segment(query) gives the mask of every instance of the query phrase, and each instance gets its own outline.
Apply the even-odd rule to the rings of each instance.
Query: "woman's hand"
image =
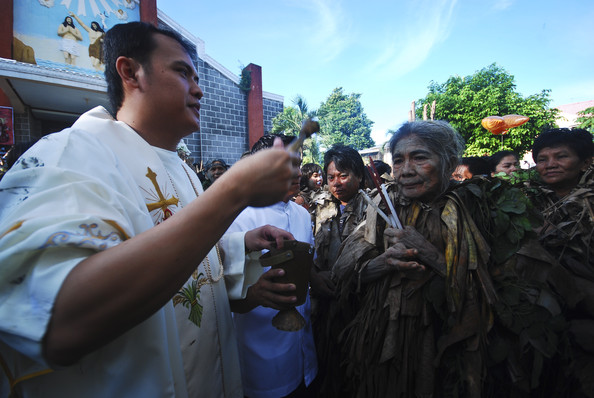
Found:
[[[388,267],[402,272],[405,277],[409,279],[419,279],[427,268],[417,261],[418,251],[417,249],[408,249],[400,242],[389,247],[384,254],[385,256],[385,262]]]
[[[396,271],[401,273],[403,277],[410,279],[420,279],[423,275],[426,269],[423,265],[419,263],[416,259],[418,252],[416,249],[408,249],[402,244],[396,244],[391,246],[383,253],[368,262],[361,272],[361,282],[368,283],[378,279],[386,275],[391,274]]]
[[[389,228],[384,231],[389,247],[386,253],[392,248],[396,248],[390,255],[395,259],[401,260],[414,259],[420,267],[428,266],[435,270],[440,275],[444,274],[445,270],[445,256],[431,243],[413,227],[407,226],[403,229],[397,229]],[[416,265],[412,264],[399,264],[407,269],[416,269]]]

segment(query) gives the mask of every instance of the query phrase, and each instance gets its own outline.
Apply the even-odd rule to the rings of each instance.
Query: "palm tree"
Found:
[[[302,124],[306,119],[316,117],[317,111],[310,111],[306,101],[301,95],[297,95],[292,101],[294,106],[284,108],[282,113],[276,116],[272,121],[273,127],[271,133],[283,133],[287,135],[297,136],[301,128]],[[319,147],[315,135],[303,144],[303,163],[307,163],[311,162],[320,163],[320,154]]]

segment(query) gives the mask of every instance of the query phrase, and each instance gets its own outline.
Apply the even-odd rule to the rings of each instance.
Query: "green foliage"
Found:
[[[359,150],[371,147],[376,145],[371,137],[371,127],[373,123],[365,114],[360,100],[361,94],[357,94],[353,93],[348,95],[344,94],[342,87],[334,89],[326,101],[321,104],[317,112],[320,120],[320,135],[322,146],[328,148],[333,145],[338,143],[351,146],[356,149]]]
[[[274,117],[272,121],[272,128],[271,133],[282,133],[286,135],[297,136],[301,128],[303,121],[316,116],[316,111],[310,111],[306,102],[302,96],[298,95],[292,101],[294,106],[288,107],[284,107],[283,112]],[[309,139],[305,140],[303,147],[303,163],[315,163],[320,164],[322,163],[319,147],[317,140],[317,133]]]
[[[476,156],[489,155],[500,150],[513,150],[521,155],[531,149],[534,138],[544,129],[554,126],[558,110],[549,108],[550,101],[550,90],[543,90],[538,94],[531,95],[525,98],[517,92],[513,76],[495,64],[493,64],[468,77],[452,76],[444,83],[440,84],[432,81],[428,87],[429,92],[425,98],[417,101],[416,117],[421,118],[423,105],[436,101],[436,118],[450,122],[466,140],[466,149],[465,156]],[[506,135],[494,135],[481,126],[482,119],[489,116],[502,116],[511,114],[518,114],[531,118],[526,124],[510,129]]]
[[[524,241],[532,232],[537,227],[542,223],[538,213],[523,191],[519,177],[514,176],[516,183],[512,183],[511,178],[474,178],[461,183],[466,187],[468,192],[475,196],[474,200],[467,199],[464,203],[468,203],[470,213],[475,215],[474,219],[478,227],[483,233],[491,249],[491,254],[495,264],[502,264],[518,250]],[[457,190],[460,194],[464,192]]]
[[[578,127],[589,131],[594,134],[594,107],[590,107],[578,112],[577,111],[578,118],[575,120],[580,123]]]
[[[246,93],[250,91],[251,89],[251,71],[247,70],[243,67],[241,67],[241,69],[239,85],[240,90],[241,90]]]
[[[327,148],[338,143],[351,146],[355,149],[359,150],[371,147],[375,145],[371,135],[371,127],[373,122],[367,118],[360,101],[361,94],[344,94],[341,88],[335,88],[326,101],[322,103],[317,111],[310,111],[305,100],[300,95],[293,99],[293,106],[284,108],[282,112],[273,119],[271,133],[283,133],[287,135],[298,135],[302,123],[305,119],[317,116],[320,123],[320,131],[310,139],[306,140],[303,149],[303,163],[312,162],[319,164],[323,164],[323,156],[320,150],[320,146]]]

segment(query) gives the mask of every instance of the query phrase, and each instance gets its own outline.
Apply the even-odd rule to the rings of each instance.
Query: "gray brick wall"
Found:
[[[196,163],[201,161],[205,163],[213,159],[218,158],[225,160],[228,164],[234,163],[248,147],[246,96],[235,83],[219,72],[206,62],[199,58],[198,69],[201,87],[204,93],[204,97],[201,101],[201,112],[200,131],[185,139]]]
[[[18,113],[14,112],[14,131],[19,133],[17,137],[15,137],[15,141],[24,142],[29,141],[33,138],[31,136],[30,119],[30,112],[24,113]]]
[[[240,90],[237,84],[219,72],[206,62],[199,58],[198,68],[200,83],[204,96],[201,102],[201,131],[186,137],[185,141],[192,154],[193,161],[197,163],[201,161],[205,164],[213,159],[223,159],[229,164],[235,163],[245,151],[249,149],[249,140],[247,120],[247,94]],[[283,110],[283,103],[279,101],[263,98],[264,130],[265,134],[270,132],[272,128],[272,119]]]
[[[14,120],[15,142],[24,142],[35,141],[42,137],[41,127],[41,123],[33,117],[33,116],[28,106],[27,108],[26,106],[25,113],[14,113]]]
[[[272,130],[272,119],[277,115],[283,111],[283,103],[275,100],[264,98],[263,101],[264,126],[264,133],[267,134]]]

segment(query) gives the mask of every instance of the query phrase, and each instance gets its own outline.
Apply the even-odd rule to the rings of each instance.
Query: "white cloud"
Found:
[[[404,11],[404,15],[400,17],[401,25],[396,22],[397,26],[393,32],[389,33],[385,40],[382,53],[369,63],[366,69],[368,73],[372,73],[387,79],[395,79],[403,76],[421,66],[436,45],[447,39],[451,26],[452,16],[457,0],[437,0],[433,1],[423,0],[412,3],[414,7]]]
[[[305,9],[311,16],[311,20],[303,20],[303,30],[305,40],[310,47],[312,52],[318,56],[316,62],[328,62],[339,56],[349,43],[349,32],[351,25],[350,19],[342,7],[341,0],[301,0],[299,1],[289,0],[288,3],[296,7]],[[295,40],[301,40],[298,36]]]
[[[496,0],[493,5],[493,9],[500,11],[503,11],[507,9],[513,5],[514,1],[515,0]]]

